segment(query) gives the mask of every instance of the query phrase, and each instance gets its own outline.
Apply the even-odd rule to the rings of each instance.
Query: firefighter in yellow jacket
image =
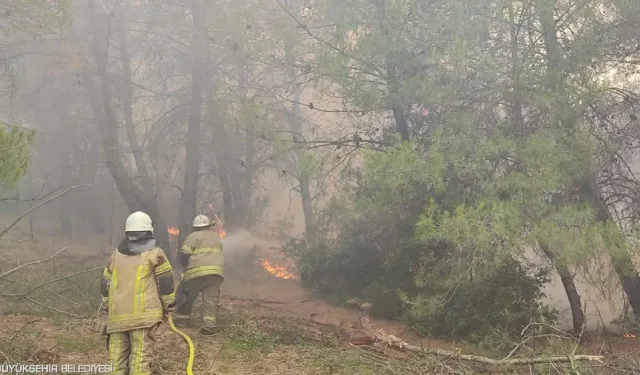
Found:
[[[105,330],[113,372],[117,375],[147,375],[152,373],[150,367],[155,339],[156,329],[166,316],[175,308],[174,279],[171,266],[165,253],[156,243],[153,233],[152,219],[146,214],[139,211],[128,216],[125,225],[125,237],[113,253],[109,262],[104,271],[101,288],[103,301],[103,306],[107,309],[108,315]]]
[[[192,224],[194,231],[185,238],[179,254],[179,261],[183,267],[183,271],[179,285],[176,292],[177,301],[175,319],[176,325],[184,327],[189,322],[193,305],[198,295],[202,295],[203,307],[203,324],[200,328],[200,333],[206,335],[214,334],[218,331],[217,318],[220,291],[224,278],[224,263],[222,243],[216,232],[211,230],[214,224],[204,215],[199,215],[194,218]]]

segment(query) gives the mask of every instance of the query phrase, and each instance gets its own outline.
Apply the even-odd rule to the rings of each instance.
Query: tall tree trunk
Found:
[[[243,212],[242,205],[243,207],[242,196],[243,196],[242,191],[243,177],[241,173],[236,166],[237,164],[236,160],[241,157],[241,152],[234,161],[233,159],[233,163],[229,165],[229,180],[231,184],[231,191],[233,202],[234,210],[231,217],[231,220],[233,228],[237,229],[243,226],[244,218],[242,212]],[[234,155],[233,150],[231,155]]]
[[[122,88],[123,109],[125,116],[125,128],[128,140],[134,159],[138,176],[141,182],[144,192],[153,194],[154,188],[144,157],[143,151],[137,138],[136,129],[133,114],[133,89],[131,80],[132,76],[126,31],[124,25],[123,15],[119,15],[116,19],[118,24],[119,38],[120,56],[123,74],[122,81]]]
[[[224,123],[216,111],[216,108],[213,96],[214,90],[213,78],[211,74],[206,74],[203,86],[204,90],[204,98],[206,98],[206,103],[204,107],[205,117],[209,123],[212,133],[212,137],[209,148],[212,152],[214,156],[216,165],[216,172],[219,178],[222,190],[222,217],[224,221],[225,230],[229,233],[236,229],[234,222],[234,214],[236,210],[231,180],[232,168],[230,161],[232,152],[230,148],[229,135]],[[220,212],[217,206],[216,211]]]
[[[206,48],[207,50],[205,27],[205,10],[203,4],[200,0],[193,0],[190,9],[192,15],[193,29],[192,52],[192,71],[191,94],[189,109],[189,116],[186,147],[186,162],[184,180],[184,185],[182,190],[180,215],[181,221],[179,243],[183,241],[190,231],[192,221],[197,214],[197,203],[200,157],[200,139],[203,96],[203,87],[206,71]]]
[[[556,23],[554,16],[557,0],[535,0],[535,6],[542,29],[543,42],[545,46],[547,65],[547,86],[554,88],[555,91],[560,91],[563,86],[563,59],[560,51]]]
[[[125,127],[128,141],[130,145],[136,166],[137,173],[142,185],[141,203],[143,210],[151,216],[154,222],[155,235],[160,243],[165,249],[169,249],[169,240],[166,226],[160,212],[152,180],[144,158],[144,154],[137,137],[133,115],[133,91],[131,79],[132,75],[130,64],[130,58],[124,22],[122,15],[115,18],[119,24],[120,50],[121,63],[123,71],[123,107],[125,115]],[[108,84],[103,81],[103,85]]]
[[[247,68],[247,58],[244,46],[239,44],[236,59],[236,69],[241,107],[240,122],[244,136],[244,154],[243,161],[244,165],[242,173],[241,190],[239,196],[239,213],[242,226],[250,225],[251,208],[253,187],[253,181],[255,170],[255,126],[252,116],[252,110],[249,106]]]
[[[220,179],[222,189],[223,207],[223,216],[226,230],[230,233],[238,229],[240,224],[239,216],[237,212],[239,211],[236,206],[236,200],[233,191],[233,186],[231,176],[233,172],[228,164],[226,157],[229,154],[218,151],[216,154],[216,159],[218,166],[218,175]],[[225,130],[221,130],[219,140],[227,139],[226,135],[224,134]]]
[[[518,50],[518,34],[519,32],[513,8],[513,3],[511,0],[508,5],[508,12],[510,24],[510,49],[512,69],[511,70],[511,78],[513,86],[513,91],[511,96],[512,114],[512,120],[514,123],[514,133],[521,134],[524,129],[524,121],[521,100],[521,85],[520,81],[521,65]]]
[[[93,77],[89,74],[85,75],[83,82],[88,92],[91,105],[96,117],[96,121],[100,134],[106,164],[123,199],[131,212],[142,210],[151,216],[154,221],[155,234],[159,244],[165,248],[169,247],[167,228],[160,214],[153,191],[143,190],[138,187],[122,163],[118,141],[118,120],[112,106],[113,96],[109,84],[109,78],[107,70],[107,59],[109,42],[110,18],[108,15],[97,16],[94,0],[88,0],[92,28],[93,26],[92,53],[96,64],[100,87],[100,91],[96,90],[93,81]]]
[[[636,321],[640,321],[640,276],[628,251],[621,254],[612,255],[612,263],[615,271],[620,279],[624,291],[629,301],[629,303],[633,311]]]
[[[386,70],[386,80],[389,98],[388,102],[394,116],[396,132],[400,135],[401,141],[408,141],[410,137],[410,133],[406,116],[404,109],[403,96],[401,92],[402,88],[398,66],[397,56],[393,51],[389,51],[385,56]],[[387,0],[378,0],[376,3],[379,13],[379,25],[382,31],[382,36],[389,47],[393,46],[395,42],[387,26],[386,21]]]
[[[84,218],[88,218],[90,225],[97,234],[104,234],[106,230],[103,212],[107,205],[100,204],[96,205],[100,201],[99,196],[99,189],[101,185],[97,179],[99,168],[97,168],[99,161],[99,145],[94,145],[92,137],[86,144],[89,147],[82,147],[84,140],[76,143],[73,147],[73,160],[78,165],[85,164],[87,168],[81,168],[81,173],[76,177],[82,184],[91,185],[79,192],[77,199],[81,200],[75,209],[76,213],[79,211]]]
[[[585,317],[580,297],[575,284],[574,276],[571,272],[565,261],[555,253],[544,239],[539,238],[538,242],[544,254],[551,262],[559,275],[569,302],[572,314],[573,332],[577,335],[581,335],[583,331],[585,322]],[[512,120],[514,123],[514,132],[518,134],[524,130],[524,122],[520,97],[520,60],[518,50],[518,33],[517,24],[513,10],[513,5],[511,1],[508,6],[508,10],[510,25],[510,49],[512,69],[511,73],[513,85],[512,106]]]
[[[295,83],[296,77],[293,50],[293,41],[288,40],[285,45],[285,55],[289,79],[296,85],[293,91],[291,112],[289,116],[289,123],[291,131],[294,135],[302,137],[303,128],[301,120],[302,116],[299,103],[302,91],[302,85]],[[301,200],[305,224],[306,239],[310,242],[317,240],[317,231],[315,217],[313,210],[309,171],[302,168],[298,168],[297,177],[300,188]],[[295,159],[299,165],[305,156],[305,152],[302,147],[294,145]]]
[[[389,87],[389,93],[391,97],[391,106],[396,125],[396,132],[400,135],[401,141],[409,141],[410,135],[407,119],[403,109],[402,100],[400,96],[400,84],[397,69],[391,58],[387,58],[387,83]]]
[[[572,314],[573,331],[576,336],[582,335],[584,329],[585,319],[580,296],[575,285],[574,277],[570,270],[563,260],[553,251],[545,241],[539,239],[539,244],[543,252],[552,262],[559,275],[569,301]]]
[[[212,126],[214,130],[214,138],[212,142],[214,152],[217,166],[217,173],[219,177],[222,189],[223,211],[223,218],[226,231],[230,233],[239,228],[239,222],[236,205],[236,201],[233,192],[233,186],[231,177],[233,170],[228,160],[230,155],[228,140],[229,138],[223,122],[219,120],[213,114],[209,116],[213,121]]]
[[[634,314],[636,320],[640,321],[640,276],[634,264],[631,254],[627,251],[615,251],[617,252],[610,254],[612,265],[621,283],[623,289],[627,297]],[[596,219],[601,222],[614,221],[608,208],[602,199],[596,183],[596,179],[592,178],[589,182],[590,192],[590,196],[594,197],[594,204],[596,208]]]
[[[557,0],[536,0],[536,8],[539,16],[547,57],[548,84],[553,90],[557,97],[561,97],[563,91],[564,75],[563,69],[564,63],[559,47],[555,21],[553,15]],[[640,317],[640,277],[629,254],[611,254],[613,267],[621,281],[624,290],[636,317]],[[593,172],[586,184],[589,188],[587,194],[588,198],[594,206],[598,221],[603,222],[612,220],[608,208],[602,200],[600,190],[595,181],[597,172]],[[556,110],[555,117],[559,121],[568,132],[573,128],[575,119],[560,111]]]
[[[86,208],[86,215],[88,215],[90,224],[95,233],[102,235],[106,232],[104,217],[102,216],[102,212],[95,207],[95,202],[100,202],[100,198],[98,193],[96,192],[96,188],[92,186],[87,189],[83,198],[84,202],[83,206]],[[107,207],[101,205],[100,209]],[[93,182],[96,183],[95,179]]]

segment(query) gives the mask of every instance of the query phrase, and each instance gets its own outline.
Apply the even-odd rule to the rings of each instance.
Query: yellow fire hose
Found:
[[[187,343],[189,348],[189,357],[187,365],[187,369],[186,371],[187,375],[193,375],[193,371],[192,371],[194,359],[194,351],[195,351],[193,343],[190,337],[176,327],[173,321],[173,319],[169,314],[168,318],[168,322],[172,331],[176,333],[182,337]]]

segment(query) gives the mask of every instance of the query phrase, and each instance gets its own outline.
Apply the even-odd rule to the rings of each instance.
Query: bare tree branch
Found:
[[[37,305],[46,309],[50,310],[69,316],[76,318],[81,318],[81,316],[76,314],[71,313],[61,310],[55,308],[44,304],[40,302],[39,302],[28,296],[24,296],[24,298]]]
[[[61,253],[67,250],[67,248],[66,247],[51,255],[50,257],[30,262],[24,264],[16,267],[5,272],[1,274],[0,273],[0,278],[3,278],[18,271],[23,268],[33,265],[45,262],[52,259]]]
[[[43,202],[33,207],[22,214],[12,223],[0,233],[0,238],[16,225],[26,216],[37,209],[61,197],[78,188],[83,187],[90,186],[88,185],[76,185],[78,186],[73,186],[69,188],[63,192],[55,196],[50,198]]]
[[[365,60],[357,56],[352,55],[336,46],[312,33],[307,25],[298,19],[287,7],[283,5],[280,1],[276,0],[277,5],[298,24],[298,27],[302,28],[309,36],[328,47],[332,50],[342,55],[360,63],[368,67],[377,73],[380,77],[384,77],[384,73],[383,75],[376,66]]]
[[[43,320],[42,318],[39,318],[26,323],[23,325],[21,327],[10,339],[9,342],[13,342],[13,341],[22,331],[24,329],[30,325]]]
[[[82,274],[92,272],[97,270],[101,270],[105,267],[99,266],[101,267],[95,267],[91,269],[84,270],[65,276],[53,279],[42,283],[33,287],[22,293],[10,294],[0,294],[0,297],[23,297],[32,292],[33,291],[55,282],[67,279]]]

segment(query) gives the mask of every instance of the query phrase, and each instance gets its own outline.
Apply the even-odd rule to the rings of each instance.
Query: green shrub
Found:
[[[515,260],[511,260],[491,270],[480,278],[469,278],[455,287],[452,293],[443,293],[422,303],[412,303],[407,312],[408,321],[421,332],[435,336],[439,336],[470,339],[470,341],[484,341],[499,331],[512,335],[518,335],[530,322],[553,322],[557,317],[557,312],[540,302],[544,296],[540,289],[549,281],[549,269],[538,270],[536,274],[530,275],[525,267]]]
[[[443,155],[431,154],[429,164],[426,158],[407,144],[385,153],[367,154],[363,176],[353,194],[342,197],[342,205],[331,207],[336,236],[312,243],[291,241],[285,249],[295,260],[301,272],[301,281],[307,287],[340,302],[355,296],[371,303],[371,315],[375,317],[404,319],[421,332],[433,335],[477,340],[497,330],[517,335],[528,323],[541,319],[552,322],[555,313],[541,303],[543,296],[541,289],[548,280],[548,270],[531,270],[513,259],[527,245],[526,226],[519,203],[499,198],[490,190],[495,188],[481,162],[457,163],[474,169],[469,171],[443,165]],[[447,182],[441,179],[444,170],[449,177]]]
[[[542,269],[531,275],[532,271],[513,259],[498,265],[488,265],[480,272],[467,278],[447,277],[445,269],[450,258],[431,263],[432,274],[424,275],[425,285],[417,285],[412,279],[421,265],[407,261],[388,262],[371,251],[367,254],[363,247],[353,250],[342,246],[335,240],[331,249],[324,243],[311,246],[303,242],[291,242],[287,248],[289,254],[294,256],[301,270],[301,281],[303,285],[335,300],[342,301],[352,297],[361,298],[371,303],[371,315],[376,318],[393,318],[405,320],[421,333],[441,337],[465,338],[474,341],[482,340],[497,330],[516,335],[532,321],[543,321],[551,323],[556,319],[556,313],[541,302],[544,295],[540,289],[549,281],[549,269]],[[400,264],[404,264],[405,272],[399,272]],[[423,248],[424,256],[430,249]]]

